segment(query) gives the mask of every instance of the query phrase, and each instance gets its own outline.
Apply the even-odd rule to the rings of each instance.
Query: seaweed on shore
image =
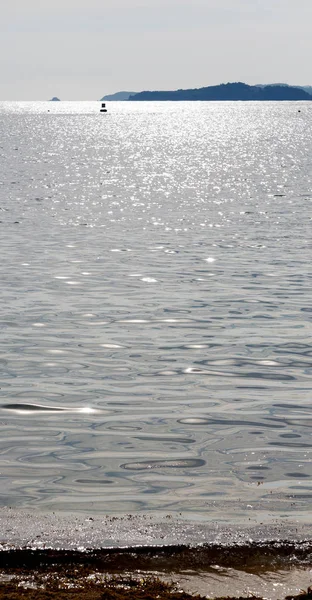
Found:
[[[133,579],[132,577],[118,576],[103,580],[98,579],[86,580],[63,579],[58,576],[45,578],[45,582],[38,574],[28,581],[17,578],[5,583],[0,583],[0,600],[206,600],[209,596],[192,595],[178,589],[174,583],[167,583],[156,577],[145,577],[141,579]],[[312,600],[312,587],[305,591],[296,596],[287,596],[284,600]],[[217,598],[214,600],[264,600],[255,596],[248,596],[248,598],[242,597],[227,597]]]
[[[227,568],[243,568],[243,572],[262,576],[267,572],[278,574],[279,569],[298,567],[311,567],[311,542],[303,542],[295,545],[278,542],[261,545],[235,545],[230,548],[223,546],[204,546],[193,548],[182,546],[91,550],[86,552],[70,551],[15,549],[1,552],[2,571],[0,573],[0,600],[171,600],[205,600],[213,593],[207,584],[207,590],[201,586],[201,591],[205,596],[184,592],[177,583],[169,583],[172,577],[179,579],[179,573],[190,571],[197,573],[215,573],[214,564]],[[312,600],[312,587],[295,596],[287,596],[284,600]],[[219,589],[214,591],[218,600],[246,600],[238,597],[220,597],[225,589],[221,580]],[[248,600],[263,600],[254,596],[248,596]],[[297,580],[296,586],[300,585],[301,579]],[[305,586],[310,584],[305,578]]]
[[[103,582],[93,581],[84,581],[82,584],[78,582],[71,587],[66,587],[69,583],[61,582],[56,578],[43,587],[37,587],[38,582],[34,582],[35,587],[23,587],[22,582],[13,581],[0,584],[0,600],[7,600],[157,600],[205,600],[205,597],[198,595],[191,595],[182,591],[178,590],[174,584],[164,582],[157,578],[148,577],[143,579],[137,580],[131,578],[119,577],[115,577]]]

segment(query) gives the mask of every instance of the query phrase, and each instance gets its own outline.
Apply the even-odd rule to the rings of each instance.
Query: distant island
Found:
[[[55,101],[59,101],[61,100],[57,97],[52,97],[54,98],[51,99],[49,100],[54,102]]]
[[[300,88],[304,90],[311,95],[312,95],[312,86],[300,86]]]
[[[292,84],[292,86],[286,83],[275,83],[273,84],[257,84],[257,87],[261,87],[276,86],[291,87],[295,87],[299,89],[301,89],[312,95],[312,86],[293,86]]]
[[[308,92],[301,88],[287,85],[279,85],[251,86],[241,82],[231,83],[193,89],[181,89],[173,91],[143,91],[130,96],[128,101],[301,101],[312,100],[312,96]]]
[[[100,101],[125,101],[129,100],[130,96],[137,94],[134,92],[121,91],[113,94],[104,96]]]

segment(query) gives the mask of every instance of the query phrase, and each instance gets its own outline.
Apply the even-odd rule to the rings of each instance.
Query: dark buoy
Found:
[[[107,113],[106,104],[107,103],[102,103],[100,111],[102,113]]]

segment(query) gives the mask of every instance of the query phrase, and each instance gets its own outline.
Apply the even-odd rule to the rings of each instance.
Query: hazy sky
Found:
[[[312,84],[311,60],[312,56],[312,0],[3,0],[1,8],[0,34],[0,100],[20,100],[47,99],[55,95],[63,99],[98,99],[107,93],[123,90],[138,91],[146,89],[171,89],[211,85],[229,81],[243,81],[248,83],[283,82],[298,84]]]

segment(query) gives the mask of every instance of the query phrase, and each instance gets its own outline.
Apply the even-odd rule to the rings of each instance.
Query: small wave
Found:
[[[81,408],[73,407],[64,407],[46,406],[37,404],[15,403],[10,404],[4,404],[0,405],[0,408],[6,410],[20,412],[71,412],[86,413],[95,412],[95,409],[88,407],[79,407]]]
[[[151,469],[174,468],[193,468],[202,466],[206,464],[204,460],[200,459],[178,459],[176,460],[163,460],[145,461],[133,463],[126,463],[120,466],[127,470],[142,470]]]

